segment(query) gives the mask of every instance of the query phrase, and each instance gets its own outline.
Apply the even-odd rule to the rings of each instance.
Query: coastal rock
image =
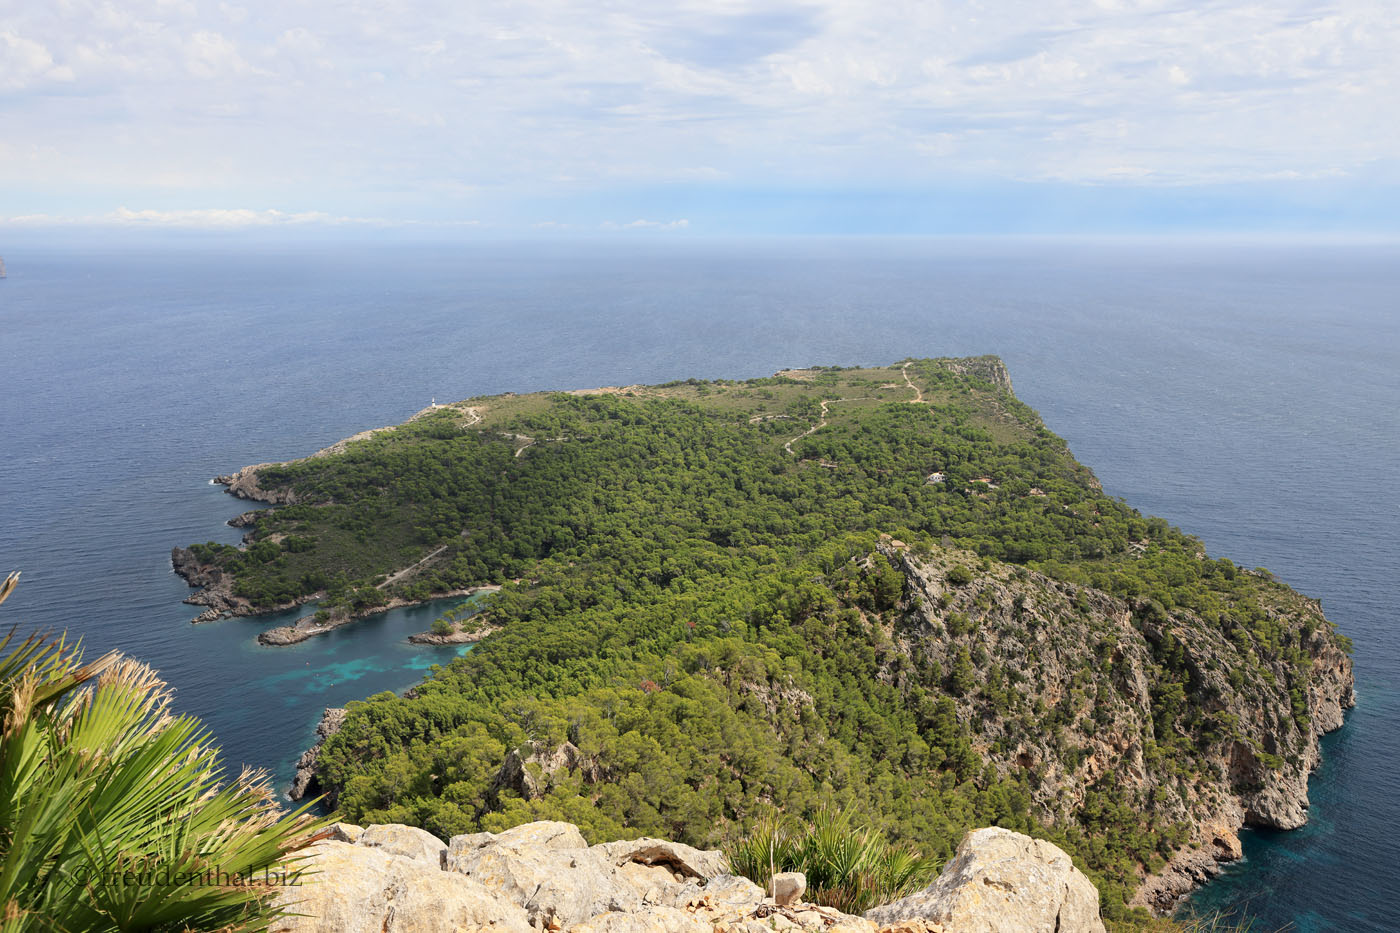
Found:
[[[321,615],[319,611],[302,616],[289,625],[275,627],[258,634],[258,643],[267,646],[283,646],[295,644],[334,630],[366,616],[378,614],[397,608],[419,604],[423,601],[394,595],[379,605],[353,611],[340,607]],[[435,593],[433,599],[472,595],[481,592],[495,592],[501,588],[496,585],[484,585]],[[418,644],[450,644],[459,642],[451,639],[434,640],[430,633],[423,633],[431,637],[410,636],[409,641]],[[478,635],[460,640],[466,642],[479,640],[496,629],[483,629]],[[296,605],[319,597],[311,596],[289,605]]]
[[[727,869],[727,861],[722,853],[714,850],[700,850],[684,844],[649,837],[633,840],[602,843],[592,848],[613,864],[619,866],[631,863],[649,866],[662,866],[681,880],[686,878],[708,880],[723,875]]]
[[[939,367],[959,375],[966,375],[981,379],[1010,395],[1015,395],[1008,369],[999,357],[992,355],[985,355],[980,357],[958,358],[943,358],[934,361]]]
[[[590,850],[576,827],[567,823],[538,822],[519,826],[500,834],[483,833],[452,837],[445,864],[448,871],[467,876],[486,888],[525,910],[531,922],[545,926],[556,924],[566,927],[610,911],[636,912],[642,905],[641,895],[600,852]]]
[[[500,933],[537,933],[521,908],[462,876],[449,874],[420,861],[377,848],[329,840],[314,844],[295,868],[302,872],[296,883],[276,887],[276,904],[301,916],[283,916],[271,926],[272,933],[456,933],[461,930]]]
[[[444,866],[447,849],[447,845],[435,836],[420,828],[398,824],[380,824],[366,827],[356,841],[357,845],[378,848],[388,852],[416,860],[440,869]]]
[[[892,924],[900,920],[920,919],[942,924],[958,933],[1102,933],[1105,929],[1099,915],[1099,894],[1087,877],[1074,867],[1069,856],[1053,844],[993,826],[968,833],[942,874],[923,891],[866,912],[865,917],[879,924]]]
[[[410,635],[407,640],[413,644],[439,646],[459,644],[474,644],[502,629],[500,625],[487,623],[481,623],[473,630],[469,630],[460,624],[454,626],[451,632],[441,635],[430,631]],[[491,591],[500,587],[475,587],[476,592]]]
[[[337,733],[343,725],[346,715],[345,708],[326,708],[316,730],[317,738],[314,744],[300,756],[289,795],[291,800],[299,800],[306,796],[316,794],[320,789],[319,783],[316,779],[315,768],[319,755],[320,748],[327,738]],[[328,797],[328,804],[333,807],[336,802]]]
[[[265,467],[280,466],[280,463],[261,463],[244,467],[234,473],[215,477],[213,482],[225,486],[227,492],[237,498],[264,502],[274,505],[296,504],[297,500],[295,493],[288,488],[274,489],[265,489],[258,485],[258,471]]]
[[[245,528],[254,526],[261,515],[266,514],[269,510],[258,509],[244,512],[227,522],[230,527],[239,528]]]
[[[215,585],[221,582],[223,578],[222,570],[215,565],[201,563],[192,549],[173,547],[171,553],[172,569],[192,587],[206,587]]]
[[[785,906],[798,903],[806,889],[806,875],[801,872],[783,872],[774,875],[771,882],[771,890],[776,905]]]

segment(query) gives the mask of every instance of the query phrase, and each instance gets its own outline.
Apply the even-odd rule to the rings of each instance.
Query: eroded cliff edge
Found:
[[[1342,726],[1345,711],[1355,703],[1352,663],[1315,600],[1280,589],[1271,605],[1259,607],[1284,650],[1273,657],[1261,656],[1237,626],[1207,624],[1191,608],[1166,609],[1151,599],[1124,600],[1087,586],[1056,580],[1022,567],[981,560],[971,553],[939,548],[916,550],[885,538],[877,552],[906,579],[899,620],[889,631],[897,656],[948,672],[959,715],[980,737],[978,750],[1006,775],[1029,771],[1034,802],[1047,824],[1068,823],[1081,813],[1090,794],[1108,795],[1158,825],[1183,826],[1167,862],[1145,877],[1134,902],[1162,913],[1241,854],[1238,832],[1245,825],[1294,830],[1307,822],[1309,775],[1320,765],[1319,737]],[[957,682],[969,663],[976,669],[971,684]],[[899,665],[886,660],[886,676],[897,682]],[[1193,758],[1172,754],[1189,744]]]

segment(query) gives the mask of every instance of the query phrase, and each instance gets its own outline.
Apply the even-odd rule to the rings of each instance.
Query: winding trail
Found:
[[[912,362],[906,362],[901,367],[901,374],[905,381],[907,387],[914,390],[916,394],[915,398],[907,401],[911,404],[927,404],[923,396],[922,389],[910,381],[907,371]]]
[[[871,400],[875,397],[856,397],[831,400],[824,400],[820,402],[821,414],[820,420],[814,425],[784,444],[784,448],[789,455],[795,455],[791,445],[827,425],[828,405],[844,402],[850,402],[862,400]]]

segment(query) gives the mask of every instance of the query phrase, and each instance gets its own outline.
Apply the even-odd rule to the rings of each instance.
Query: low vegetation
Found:
[[[806,900],[856,915],[918,891],[934,877],[940,864],[922,856],[909,845],[894,845],[872,827],[856,827],[850,813],[822,807],[810,823],[796,824],[779,813],[768,814],[758,820],[747,836],[725,849],[732,871],[767,887],[775,872],[802,871],[807,881]]]

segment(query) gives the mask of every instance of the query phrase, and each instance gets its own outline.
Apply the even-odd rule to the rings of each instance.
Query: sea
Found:
[[[0,612],[0,625],[65,633],[92,655],[115,648],[154,665],[174,690],[174,708],[200,717],[222,746],[228,768],[263,767],[284,787],[324,708],[411,686],[461,649],[412,647],[405,641],[457,601],[389,612],[293,647],[261,648],[254,639],[286,615],[190,625],[189,589],[170,571],[171,546],[240,539],[226,521],[247,508],[210,480],[247,464],[296,458],[363,429],[396,423],[431,403],[489,394],[706,378],[749,378],[809,364],[877,364],[912,357],[998,353],[1007,363],[1018,394],[1095,471],[1108,492],[1201,537],[1212,554],[1269,570],[1321,603],[1354,644],[1358,703],[1343,729],[1325,739],[1307,827],[1293,832],[1246,832],[1245,858],[1195,896],[1188,910],[1230,910],[1262,931],[1375,931],[1400,929],[1400,641],[1395,609],[1400,554],[1400,246],[1376,242],[1049,238],[637,238],[439,243],[183,237],[157,240],[48,239],[0,233],[9,278],[0,281],[0,571],[23,570],[21,586]]]

